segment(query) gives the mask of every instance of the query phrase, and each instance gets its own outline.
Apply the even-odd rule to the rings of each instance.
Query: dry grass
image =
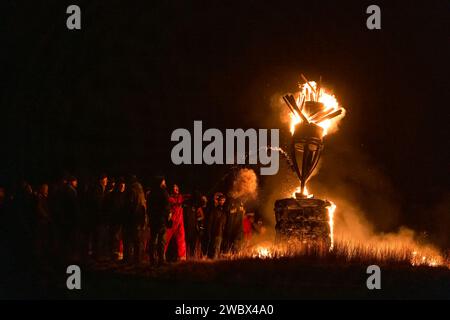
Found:
[[[326,243],[305,244],[301,243],[287,243],[275,245],[269,242],[258,244],[247,248],[238,254],[224,255],[222,259],[277,259],[289,257],[297,257],[309,260],[321,261],[325,263],[362,264],[367,265],[368,263],[402,265],[411,265],[416,266],[420,265],[431,266],[446,266],[450,268],[450,261],[434,248],[423,246],[409,246],[404,244],[374,243],[358,243],[347,241],[336,241],[331,251]]]

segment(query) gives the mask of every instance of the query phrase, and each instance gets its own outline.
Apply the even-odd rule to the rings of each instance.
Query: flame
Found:
[[[304,190],[303,195],[307,197],[305,198],[313,198],[314,196],[313,194],[309,194],[307,187],[305,186]],[[301,191],[301,187],[297,187],[292,193],[291,196],[292,198],[296,198],[296,193],[300,193]]]
[[[345,109],[340,106],[335,96],[327,89],[323,87],[319,88],[318,96],[311,90],[310,85],[317,93],[317,83],[314,81],[309,81],[308,83],[300,84],[300,91],[297,100],[297,104],[300,105],[302,99],[305,98],[305,101],[317,101],[323,103],[324,107],[323,111],[333,112],[342,109],[344,113],[332,119],[322,120],[324,121],[317,122],[311,119],[311,114],[305,114],[306,118],[311,122],[323,128],[323,133],[322,137],[326,135],[333,129],[337,129],[337,124],[345,115]],[[290,131],[293,135],[295,128],[295,126],[302,121],[300,116],[296,113],[290,113]]]
[[[442,256],[430,249],[424,248],[423,247],[420,253],[416,250],[412,251],[410,262],[411,260],[411,265],[414,266],[427,265],[431,267],[441,266],[445,266],[446,265]],[[450,268],[450,265],[447,266]]]
[[[331,204],[329,207],[327,207],[329,219],[330,233],[330,251],[333,250],[334,246],[334,214],[336,207],[336,206],[332,201]]]
[[[296,113],[295,114],[291,113],[290,114],[291,119],[290,122],[290,129],[291,135],[293,135],[295,130],[295,126],[299,123],[301,122],[301,120],[300,116]]]
[[[272,258],[272,253],[270,249],[264,246],[259,246],[255,249],[255,253],[253,255],[254,258],[266,259],[267,258]]]

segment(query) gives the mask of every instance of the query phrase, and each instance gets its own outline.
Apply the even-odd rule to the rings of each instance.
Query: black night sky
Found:
[[[329,150],[347,146],[368,158],[388,179],[402,207],[402,220],[415,225],[428,220],[427,210],[448,199],[448,56],[448,3],[441,1],[378,3],[382,12],[382,30],[371,31],[366,28],[366,7],[374,2],[310,1],[283,2],[249,1],[209,1],[190,3],[160,1],[7,1],[6,8],[2,9],[2,65],[1,123],[2,151],[0,159],[1,182],[6,184],[20,177],[35,182],[45,179],[53,179],[65,171],[84,176],[104,171],[114,175],[133,172],[143,176],[163,172],[189,184],[197,184],[206,190],[225,171],[223,167],[190,166],[176,167],[170,163],[170,133],[178,127],[192,129],[194,120],[202,120],[205,128],[285,128],[271,105],[271,99],[277,94],[295,91],[301,72],[314,79],[321,75],[347,110],[340,131],[326,141]],[[80,5],[82,12],[82,30],[69,32],[66,27],[66,7],[71,4]]]

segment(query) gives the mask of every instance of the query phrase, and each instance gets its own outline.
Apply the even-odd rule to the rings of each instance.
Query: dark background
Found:
[[[223,166],[172,166],[170,159],[170,133],[180,127],[192,130],[194,120],[202,120],[205,128],[281,128],[283,144],[287,142],[287,127],[279,121],[279,111],[272,109],[271,100],[278,94],[295,91],[301,72],[314,79],[321,75],[347,111],[339,132],[326,139],[327,150],[350,149],[344,165],[351,176],[353,152],[358,162],[361,154],[389,183],[389,189],[380,186],[375,192],[391,192],[402,209],[398,222],[430,229],[442,224],[430,217],[448,217],[449,194],[448,189],[449,160],[448,153],[448,3],[444,1],[378,3],[382,13],[382,30],[369,31],[366,27],[366,9],[372,2],[313,1],[277,2],[255,1],[204,1],[195,3],[144,1],[133,3],[113,1],[4,1],[2,11],[2,41],[1,146],[0,169],[1,183],[6,184],[23,177],[34,183],[56,178],[66,171],[83,177],[104,171],[116,175],[132,172],[144,176],[162,172],[190,188],[195,186],[206,191],[227,171]],[[66,28],[66,7],[71,4],[80,5],[82,13],[82,30],[71,31]],[[332,167],[324,162],[321,174],[326,178]]]

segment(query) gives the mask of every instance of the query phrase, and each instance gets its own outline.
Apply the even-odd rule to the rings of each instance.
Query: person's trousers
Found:
[[[177,245],[177,255],[180,260],[186,260],[186,249],[185,234],[183,218],[182,214],[177,213],[172,219],[173,223],[172,227],[167,229],[166,236],[165,253],[167,252],[167,248],[173,236],[175,240]]]
[[[165,225],[160,225],[156,224],[151,226],[151,231],[150,229],[151,236],[150,240],[149,253],[151,263],[162,263],[166,261],[165,257],[166,237],[166,229]]]

